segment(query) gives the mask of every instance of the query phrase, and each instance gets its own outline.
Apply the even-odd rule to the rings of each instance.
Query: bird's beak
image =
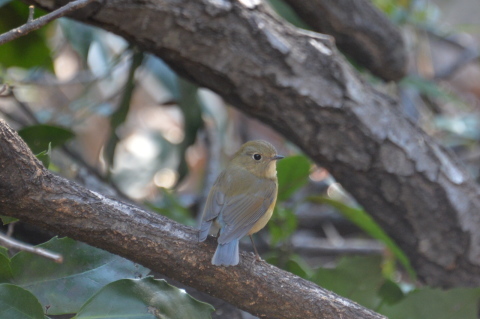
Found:
[[[279,160],[284,158],[284,156],[280,155],[276,155],[271,159],[274,160]]]

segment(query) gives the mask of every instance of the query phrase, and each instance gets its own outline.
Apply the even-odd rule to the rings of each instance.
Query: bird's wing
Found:
[[[225,193],[221,191],[219,185],[225,184],[224,179],[228,177],[226,177],[225,171],[219,175],[210,192],[207,199],[205,206],[202,220],[205,222],[209,222],[218,217],[225,203]]]
[[[259,178],[248,172],[244,171],[238,173],[228,174],[229,184],[225,193],[223,206],[220,212],[219,221],[222,227],[221,234],[218,239],[219,244],[227,243],[235,239],[239,239],[247,234],[258,220],[265,214],[275,198],[276,184],[274,180]]]

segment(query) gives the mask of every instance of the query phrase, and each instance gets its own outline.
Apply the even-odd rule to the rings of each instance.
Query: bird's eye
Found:
[[[257,160],[257,161],[261,159],[263,157],[259,154],[254,154],[253,157],[253,159]]]

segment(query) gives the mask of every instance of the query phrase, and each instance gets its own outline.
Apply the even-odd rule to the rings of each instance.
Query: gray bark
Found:
[[[218,93],[234,106],[271,126],[304,150],[314,161],[330,170],[335,177],[367,210],[406,252],[422,280],[431,286],[480,286],[480,189],[469,178],[454,157],[420,129],[406,119],[398,109],[397,101],[375,90],[357,74],[337,51],[330,37],[298,30],[282,22],[258,1],[201,0],[197,1],[177,0],[116,0],[105,2],[92,10],[83,11],[77,18],[118,34],[163,59],[180,74]],[[56,1],[36,0],[45,8],[52,9]]]
[[[309,26],[318,32],[332,35],[335,39],[335,43],[341,51],[374,74],[385,80],[398,80],[406,75],[407,67],[407,57],[405,45],[399,29],[391,23],[385,15],[381,12],[368,0],[309,0],[305,1],[291,0],[285,0]]]

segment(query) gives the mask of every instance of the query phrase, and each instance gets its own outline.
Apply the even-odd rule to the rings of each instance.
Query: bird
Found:
[[[211,262],[215,266],[236,266],[239,262],[239,240],[246,235],[250,236],[255,253],[257,262],[261,260],[251,235],[263,229],[272,216],[277,197],[278,187],[276,161],[285,157],[277,154],[275,147],[268,142],[261,140],[254,140],[243,144],[228,163],[226,167],[217,178],[208,195],[203,213],[198,235],[199,242],[203,242],[209,234],[216,236],[218,245]]]

